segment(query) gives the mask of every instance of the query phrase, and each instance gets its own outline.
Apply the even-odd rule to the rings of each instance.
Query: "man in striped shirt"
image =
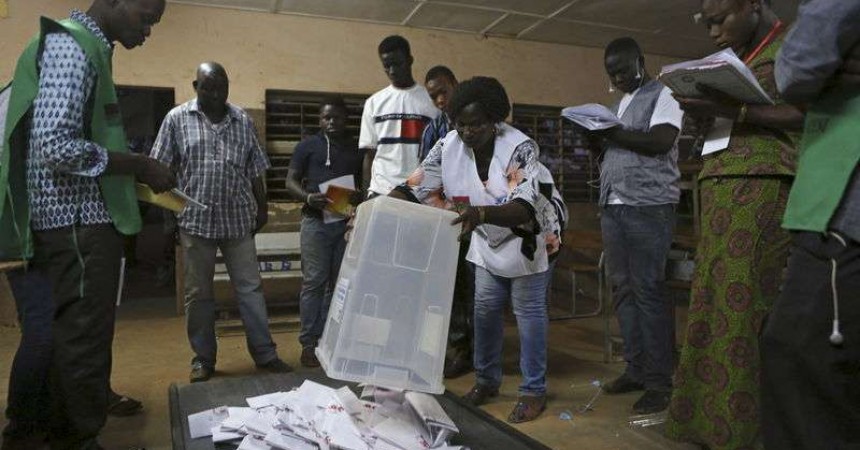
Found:
[[[287,372],[293,370],[279,358],[268,328],[267,314],[253,235],[267,222],[267,208],[263,178],[269,162],[257,139],[253,122],[245,112],[227,102],[229,82],[225,69],[218,63],[208,62],[200,65],[193,85],[198,97],[171,110],[164,121],[152,150],[152,157],[170,166],[177,176],[179,188],[207,207],[189,205],[177,216],[185,267],[184,279],[188,337],[195,356],[192,361],[191,382],[207,381],[214,372],[217,349],[214,329],[215,315],[213,284],[216,251],[220,249],[236,293],[241,317],[246,330],[248,348],[258,368],[274,372]]]

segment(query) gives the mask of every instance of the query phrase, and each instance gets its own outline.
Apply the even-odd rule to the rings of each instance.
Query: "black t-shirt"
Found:
[[[324,135],[320,133],[304,140],[296,148],[291,158],[290,169],[294,170],[302,180],[305,190],[309,193],[319,192],[319,184],[332,179],[351,174],[355,176],[356,187],[360,187],[359,182],[361,174],[364,152],[358,149],[357,142],[351,139],[330,139],[330,148],[327,150],[327,141]],[[303,213],[319,217],[322,213],[305,205],[303,209]],[[327,159],[331,165],[326,166]]]

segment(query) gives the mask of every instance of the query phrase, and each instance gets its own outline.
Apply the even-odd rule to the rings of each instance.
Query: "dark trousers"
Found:
[[[51,418],[49,436],[52,449],[98,449],[97,437],[106,420],[111,362],[111,349],[114,332],[115,308],[123,240],[112,225],[95,225],[36,232],[34,236],[36,253],[34,262],[37,269],[46,271],[51,282],[54,301],[53,340],[53,358],[50,372]]]
[[[46,274],[34,268],[14,270],[6,273],[16,305],[18,318],[21,328],[21,339],[12,363],[10,372],[6,414],[8,423],[3,432],[4,439],[9,440],[28,437],[38,434],[46,433],[49,407],[48,376],[52,355],[52,341],[51,332],[53,313],[53,307],[49,282]]]
[[[775,450],[812,449],[860,449],[860,243],[847,241],[847,247],[834,237],[810,232],[794,233],[786,280],[781,295],[775,303],[765,325],[761,341],[762,375],[762,425],[765,448]],[[832,345],[829,338],[832,333],[834,314],[831,281],[834,259],[836,263],[836,281],[840,326],[845,342],[840,346]]]
[[[674,204],[649,206],[608,205],[602,209],[601,226],[609,279],[612,286],[614,305],[623,340],[624,357],[627,363],[626,374],[634,380],[645,385],[647,390],[670,391],[673,366],[674,333],[672,305],[665,290],[665,267],[675,225]]]
[[[474,265],[466,260],[469,247],[469,241],[463,241],[460,246],[458,265],[456,273],[453,302],[449,328],[447,358],[451,360],[461,358],[472,362],[474,331],[474,290],[475,282]]]

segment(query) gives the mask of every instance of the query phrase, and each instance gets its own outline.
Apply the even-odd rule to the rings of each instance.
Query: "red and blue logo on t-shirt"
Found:
[[[426,124],[430,122],[431,118],[422,115],[412,114],[388,114],[375,117],[374,120],[377,123],[388,121],[400,121],[400,136],[386,136],[379,139],[379,144],[395,144],[399,143],[410,144],[420,144],[421,140]]]

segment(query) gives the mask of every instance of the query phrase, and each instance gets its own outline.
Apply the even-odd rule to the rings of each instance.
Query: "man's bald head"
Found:
[[[229,80],[226,71],[222,65],[216,62],[209,62],[201,63],[197,69],[197,75],[193,85],[198,97],[198,104],[205,111],[221,110],[225,107],[229,92]]]
[[[197,71],[197,79],[199,82],[202,78],[213,77],[219,77],[228,80],[227,74],[225,68],[219,63],[210,61],[208,62],[204,62],[199,65]]]

